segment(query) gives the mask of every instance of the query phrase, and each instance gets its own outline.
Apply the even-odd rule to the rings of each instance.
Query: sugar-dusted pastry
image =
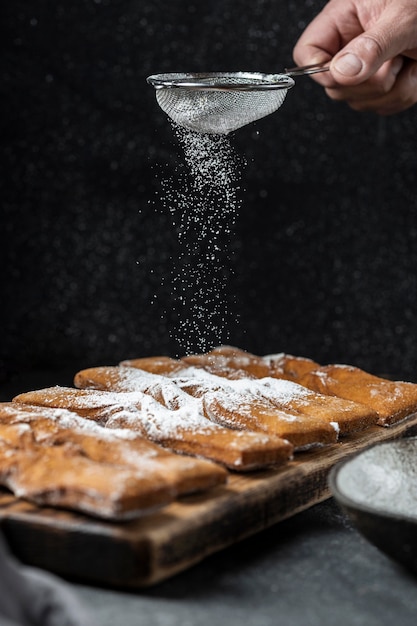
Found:
[[[157,356],[153,357],[145,357],[138,359],[128,360],[122,361],[120,365],[127,366],[136,367],[147,372],[157,374],[168,374],[183,369],[184,365],[181,360],[177,360],[166,356]],[[132,365],[133,362],[137,365]]]
[[[39,405],[24,403],[25,394],[21,394],[22,403],[18,402],[19,395],[12,404],[0,404],[0,424],[24,421],[31,424],[38,440],[45,439],[55,436],[62,438],[69,435],[68,431],[71,430],[71,440],[82,437],[83,445],[89,457],[96,461],[106,463],[108,458],[115,464],[142,471],[144,467],[153,474],[160,474],[178,496],[204,490],[225,482],[228,478],[225,470],[218,465],[209,461],[172,453],[136,433],[123,429],[107,429],[92,420],[81,417],[79,413],[53,408],[56,403],[54,399],[55,394],[51,393],[49,404]]]
[[[210,373],[223,376],[229,379],[242,379],[242,373],[247,372],[250,377],[260,378],[268,388],[268,393],[260,392],[281,409],[308,415],[338,424],[341,436],[365,428],[377,422],[378,416],[374,406],[361,404],[352,397],[332,397],[326,391],[314,386],[307,392],[308,385],[304,384],[306,374],[321,367],[311,359],[289,355],[282,353],[260,357],[230,346],[221,346],[206,354],[185,357],[181,360],[187,363],[192,363]],[[188,370],[177,371],[167,374],[171,377],[179,375],[184,376]],[[290,386],[296,383],[301,383],[304,389],[304,393],[300,395],[300,387]],[[136,360],[137,366],[140,366],[140,360]],[[254,382],[251,389],[255,388]],[[284,381],[290,381],[287,385]]]
[[[378,425],[387,426],[397,422],[417,411],[417,384],[406,382],[386,380],[368,373],[356,367],[345,365],[329,365],[319,367],[304,374],[299,381],[307,387],[318,392],[355,401],[371,408],[378,414]]]
[[[314,443],[330,443],[334,438],[334,434],[329,431],[336,429],[341,436],[364,429],[377,422],[378,416],[373,408],[359,403],[318,393],[292,381],[275,379],[271,376],[259,379],[243,378],[239,375],[225,380],[224,376],[232,365],[224,366],[222,377],[212,374],[204,368],[192,366],[179,370],[174,370],[166,375],[189,394],[203,397],[207,391],[213,392],[210,397],[210,406],[207,399],[204,402],[206,415],[217,422],[235,427],[244,427],[274,433],[286,438],[296,447],[310,445]],[[232,355],[234,364],[240,367],[239,372],[243,371],[245,356],[239,357],[237,349],[228,348],[223,351],[219,349],[212,352],[214,360]],[[141,366],[141,359],[131,362]],[[252,368],[253,376],[257,370]],[[220,409],[223,404],[223,416]],[[220,396],[220,389],[225,392]]]
[[[267,379],[226,379],[195,367],[190,367],[170,376],[177,386],[194,396],[202,398],[206,416],[214,421],[231,427],[246,428],[277,434],[289,440],[296,448],[336,442],[340,429],[333,415],[327,414],[320,415],[317,411],[299,410],[299,406],[307,405],[304,399],[310,392],[301,386],[289,382],[283,390],[286,381],[276,381],[271,378],[271,385],[267,384]],[[280,394],[270,389],[272,385],[281,385]],[[291,399],[294,403],[293,409]]]
[[[0,403],[0,483],[8,488],[17,496],[39,504],[72,509],[99,517],[116,520],[129,519],[171,502],[176,494],[172,484],[164,478],[160,470],[152,468],[152,455],[148,453],[143,458],[130,466],[126,463],[121,463],[117,452],[113,455],[113,445],[126,444],[126,455],[130,447],[129,442],[120,441],[106,433],[105,440],[106,446],[104,451],[97,433],[90,434],[60,425],[60,419],[69,424],[77,420],[77,416],[67,411],[35,408],[15,403]],[[91,449],[98,446],[102,448],[98,459]]]
[[[126,366],[101,366],[84,369],[76,373],[74,377],[74,386],[80,389],[87,389],[104,390],[116,392],[130,392],[143,391],[147,384],[142,372],[144,370]]]
[[[287,433],[286,437],[295,445],[304,445],[294,438],[298,429],[300,433],[306,435],[309,429],[316,425],[326,426],[336,430],[341,437],[353,432],[365,429],[376,422],[378,417],[375,411],[368,407],[355,402],[314,392],[300,385],[287,380],[281,380],[270,378],[265,378],[250,382],[249,386],[252,395],[258,395],[262,400],[263,406],[267,400],[273,409],[280,412],[282,421],[285,422],[285,417],[291,424],[294,434]],[[228,391],[224,391],[222,395],[216,394],[205,395],[204,400],[206,411],[210,415],[210,407],[216,406],[218,412],[219,407],[233,409],[232,395]],[[249,419],[260,419],[265,425],[266,432],[270,428],[273,417],[273,411],[268,412],[261,412],[259,416],[255,412],[251,412],[248,404]],[[231,381],[231,387],[236,394],[243,385],[244,381]]]
[[[182,358],[181,360],[189,365],[200,367],[211,373],[231,379],[246,377],[255,378],[274,377],[298,382],[305,373],[320,366],[311,359],[281,353],[262,356],[256,355],[232,346],[220,346],[207,353],[191,355]],[[142,358],[125,362],[133,366],[146,369],[147,365]],[[158,373],[171,374],[171,369],[166,367],[165,372],[162,363]],[[178,371],[178,366],[174,369]]]
[[[198,456],[219,462],[232,469],[243,471],[284,463],[291,458],[293,448],[289,442],[281,438],[255,432],[244,432],[222,427],[206,418],[202,411],[200,401],[191,397],[173,386],[170,380],[167,385],[159,385],[158,393],[164,395],[174,408],[168,408],[149,395],[139,391],[121,392],[99,391],[91,389],[77,389],[57,387],[25,393],[15,397],[15,401],[37,405],[68,409],[83,416],[97,421],[107,428],[126,428],[175,451]],[[123,370],[128,368],[119,368],[123,374]]]
[[[295,382],[299,382],[304,375],[320,366],[320,365],[311,359],[303,357],[282,353],[261,356],[263,362],[267,365],[269,372],[269,376],[286,379]]]
[[[296,448],[319,444],[335,443],[338,436],[338,427],[334,420],[302,414],[298,411],[292,412],[288,407],[282,409],[261,394],[256,386],[258,381],[250,381],[246,387],[244,381],[231,381],[210,374],[199,368],[189,367],[165,377],[145,372],[137,368],[122,367],[91,368],[78,373],[75,378],[75,384],[79,386],[96,387],[100,389],[111,389],[118,392],[135,389],[147,393],[170,408],[175,408],[184,403],[188,406],[190,394],[200,404],[202,413],[212,421],[230,428],[262,432],[288,440]],[[234,389],[233,384],[240,386]]]
[[[319,365],[310,359],[289,355],[282,353],[264,356],[259,356],[232,346],[220,346],[207,353],[184,356],[181,360],[189,365],[203,368],[211,373],[231,379],[246,377],[260,378],[274,376],[298,382],[301,375]],[[143,359],[134,359],[125,363],[144,369]],[[167,366],[164,372],[162,365],[158,372],[169,374],[170,370]]]
[[[208,461],[174,454],[128,430],[107,429],[90,420],[80,417],[76,412],[14,402],[0,404],[0,423],[24,422],[30,424],[38,440],[49,440],[53,437],[64,439],[70,437],[71,440],[80,439],[87,455],[95,461],[105,463],[110,462],[119,466],[141,471],[145,470],[152,475],[161,476],[178,495],[204,490],[225,482],[227,478],[226,472],[218,465]]]
[[[269,364],[265,362],[262,358],[238,348],[230,346],[220,346],[207,353],[190,355],[186,356],[181,359],[186,364],[197,367],[201,367],[213,374],[231,379],[238,378],[261,378],[270,375]],[[138,360],[131,362],[132,366],[140,366]]]
[[[322,420],[288,411],[282,411],[263,400],[258,402],[253,397],[245,399],[241,394],[224,390],[205,393],[202,399],[206,415],[213,421],[225,427],[255,430],[260,432],[273,433],[290,441],[297,450],[317,445],[336,443],[338,436],[337,423],[328,423]]]
[[[133,367],[152,373],[166,375],[170,375],[178,373],[183,369],[191,366],[203,368],[207,371],[213,374],[231,379],[236,378],[259,378],[270,374],[269,364],[265,362],[262,358],[231,346],[220,346],[207,353],[187,355],[178,360],[167,357],[150,357],[140,358],[122,361],[119,365]]]
[[[354,366],[333,364],[323,366],[309,359],[285,354],[277,354],[263,357],[269,365],[272,377],[284,378],[297,382],[317,392],[353,401],[369,407],[377,413],[379,425],[387,426],[403,419],[417,410],[417,385],[412,383],[397,381],[390,381],[370,374]]]

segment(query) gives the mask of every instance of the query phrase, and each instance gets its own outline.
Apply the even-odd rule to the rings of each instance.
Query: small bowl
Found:
[[[411,437],[378,444],[335,466],[330,473],[329,480],[330,490],[342,509],[350,518],[361,534],[383,552],[417,574],[417,437]]]

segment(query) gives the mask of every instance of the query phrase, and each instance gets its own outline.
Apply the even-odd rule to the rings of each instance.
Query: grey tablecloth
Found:
[[[96,623],[84,607],[76,594],[71,590],[70,586],[54,576],[36,568],[22,566],[10,553],[3,538],[0,535],[0,626],[96,626]]]

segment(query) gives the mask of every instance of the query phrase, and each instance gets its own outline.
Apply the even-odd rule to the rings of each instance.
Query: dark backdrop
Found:
[[[172,130],[144,79],[151,73],[166,71],[255,70],[273,73],[292,63],[291,50],[303,29],[325,2],[312,0],[208,0],[204,2],[171,0],[5,0],[1,3],[0,70],[2,146],[1,201],[1,323],[0,354],[3,379],[32,368],[88,367],[137,356],[181,352],[172,334],[172,296],[168,276],[178,245],[168,208],[159,202],[161,176],[174,179],[181,158]],[[332,103],[310,78],[300,78],[279,112],[235,133],[230,140],[247,163],[242,176],[241,204],[231,244],[234,274],[225,297],[236,301],[236,315],[229,319],[219,338],[260,354],[283,351],[311,357],[321,362],[348,362],[379,373],[416,380],[415,340],[417,324],[416,109],[388,119],[350,111],[345,105]]]

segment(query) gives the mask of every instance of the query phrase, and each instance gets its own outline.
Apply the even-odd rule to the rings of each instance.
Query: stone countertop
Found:
[[[112,626],[118,623],[128,626],[207,626],[226,622],[230,626],[245,624],[256,626],[274,626],[281,624],[288,626],[382,626],[397,622],[403,626],[414,625],[417,608],[417,580],[366,541],[350,525],[335,502],[331,499],[209,558],[185,572],[152,588],[131,593],[106,589],[101,589],[75,584],[73,589],[84,604],[92,612],[100,626]]]

